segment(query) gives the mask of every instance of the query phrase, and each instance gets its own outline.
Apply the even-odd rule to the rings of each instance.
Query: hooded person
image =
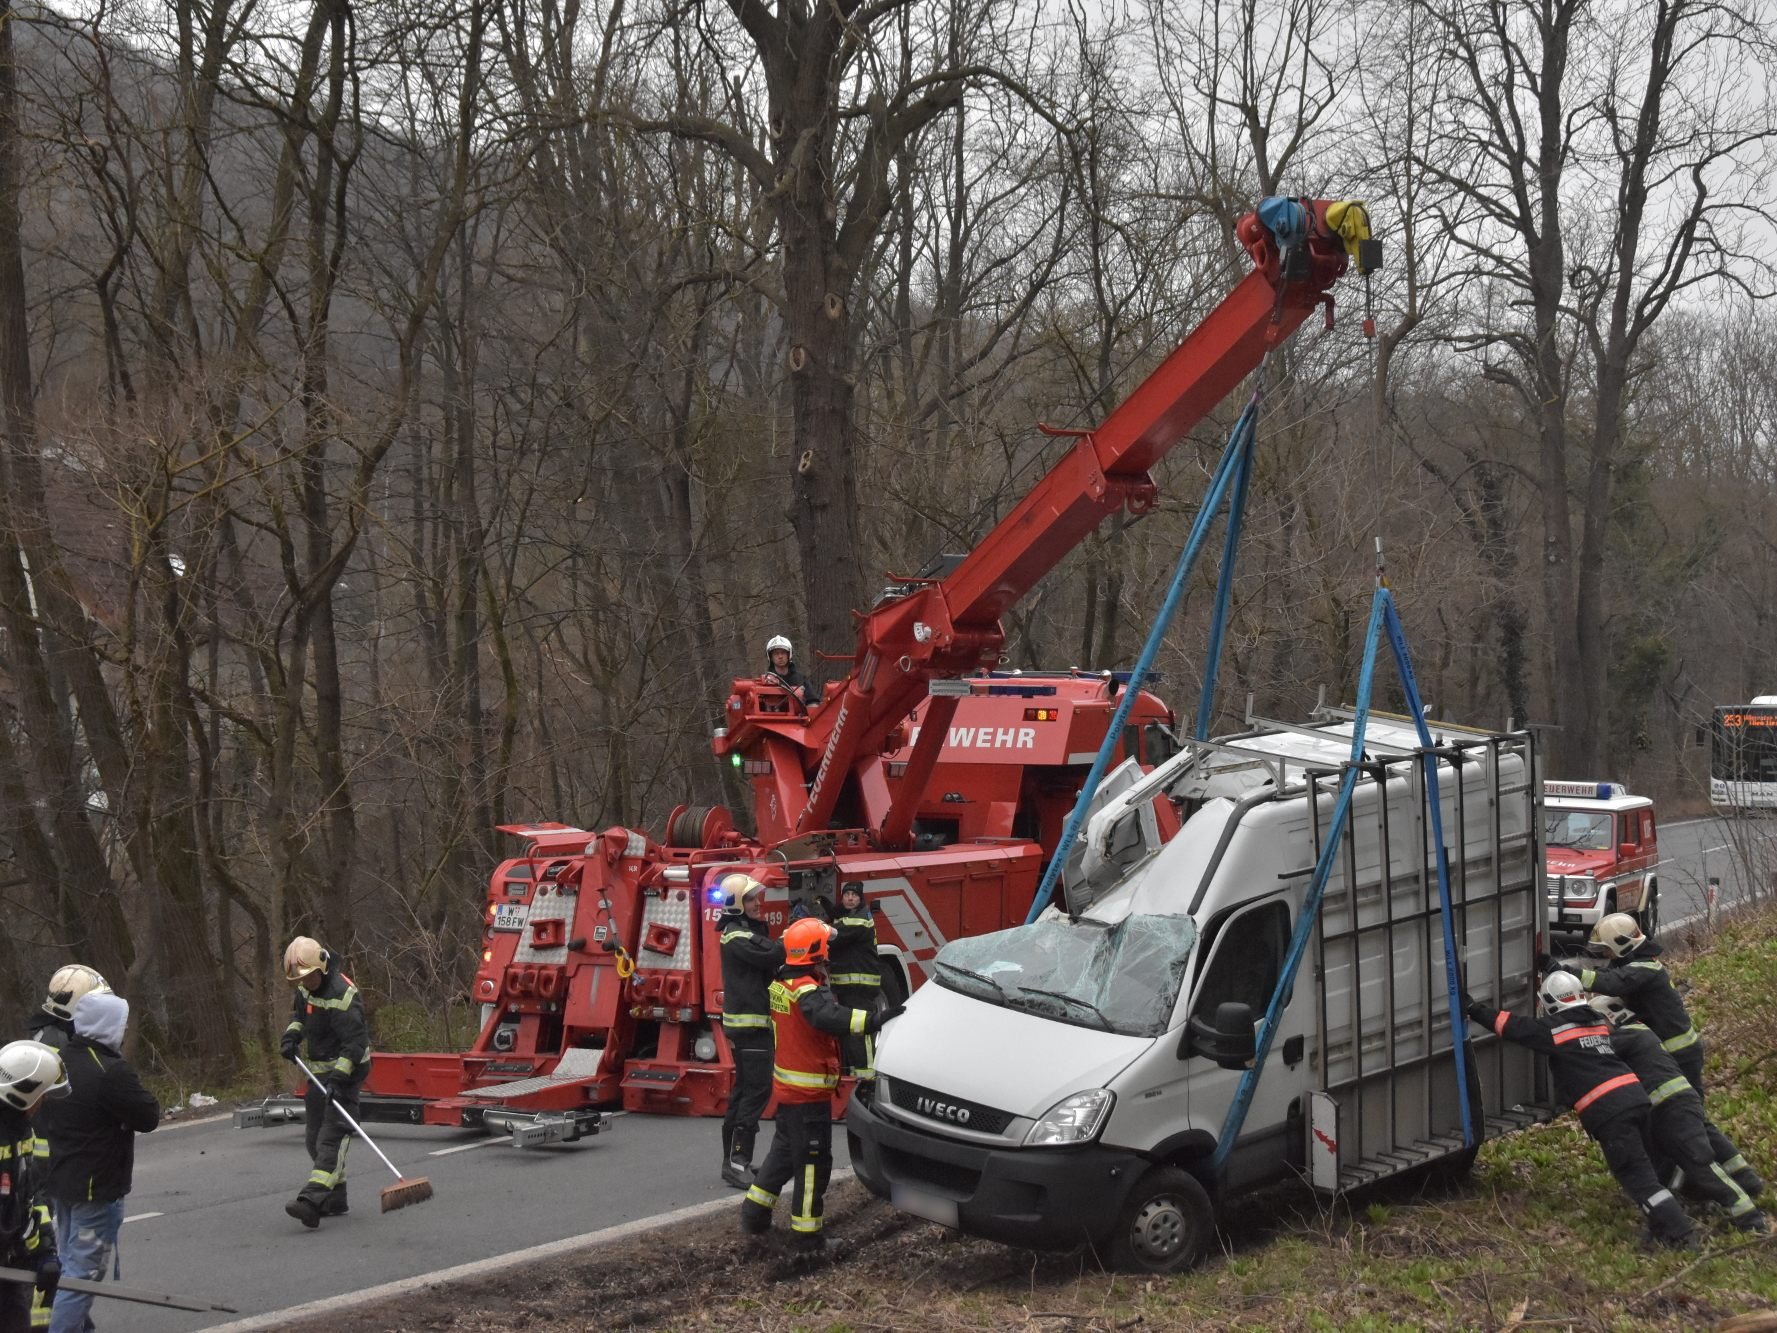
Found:
[[[110,993],[111,989],[103,976],[96,970],[82,964],[69,964],[57,970],[51,977],[44,1000],[29,1022],[29,1038],[59,1050],[73,1032],[73,1008],[81,997],[93,991]]]
[[[43,1103],[36,1116],[37,1130],[50,1144],[47,1192],[64,1276],[101,1282],[116,1253],[125,1199],[132,1186],[135,1135],[152,1131],[160,1121],[160,1106],[121,1052],[129,1017],[129,1002],[107,989],[91,989],[73,1003],[72,1032],[62,1049],[69,1087],[66,1097]],[[92,1294],[59,1289],[50,1315],[49,1333],[82,1333],[91,1327]]]

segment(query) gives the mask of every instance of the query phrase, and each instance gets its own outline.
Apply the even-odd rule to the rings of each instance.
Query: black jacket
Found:
[[[769,987],[784,959],[783,944],[770,936],[768,927],[738,911],[724,911],[717,921],[723,983],[722,1020],[725,1031],[731,1033],[747,1030],[771,1031]]]
[[[1556,1098],[1578,1111],[1582,1125],[1592,1132],[1620,1114],[1649,1106],[1649,1098],[1633,1071],[1613,1050],[1608,1020],[1588,1006],[1578,1006],[1538,1019],[1518,1016],[1475,1001],[1468,1006],[1468,1016],[1506,1039],[1548,1055]]]
[[[0,1266],[33,1268],[57,1253],[46,1191],[47,1144],[35,1132],[30,1118],[9,1106],[0,1103]]]
[[[866,902],[853,915],[841,908],[831,921],[836,933],[829,945],[829,983],[835,987],[863,986],[880,987],[880,965],[877,950],[875,927]]]
[[[37,1130],[51,1143],[47,1194],[60,1203],[112,1202],[130,1193],[135,1134],[151,1132],[159,1124],[160,1108],[156,1098],[144,1087],[132,1067],[114,1050],[87,1037],[73,1036],[61,1050],[71,1089],[65,1098],[44,1100],[35,1111]]]
[[[342,972],[340,959],[330,956],[323,984],[313,993],[298,985],[293,995],[293,1016],[285,1031],[301,1031],[307,1046],[307,1062],[316,1075],[327,1080],[352,1084],[361,1083],[370,1069],[370,1037],[363,1005],[355,984]]]
[[[769,680],[778,682],[796,693],[805,705],[812,707],[817,700],[818,693],[813,685],[797,666],[793,657],[784,671],[778,672],[770,665],[769,654],[763,676]]]
[[[54,1014],[40,1006],[31,1016],[27,1025],[29,1039],[38,1041],[60,1051],[73,1036],[73,1022]]]
[[[1638,949],[1599,969],[1576,969],[1581,985],[1588,990],[1621,998],[1637,1018],[1651,1028],[1670,1052],[1695,1043],[1698,1038],[1685,1005],[1673,985],[1669,974],[1657,957],[1664,951],[1655,941],[1648,940]]]
[[[1647,1026],[1633,1021],[1617,1024],[1612,1031],[1613,1050],[1637,1075],[1654,1105],[1659,1105],[1674,1097],[1696,1096],[1694,1089],[1680,1067],[1664,1049],[1658,1036]]]

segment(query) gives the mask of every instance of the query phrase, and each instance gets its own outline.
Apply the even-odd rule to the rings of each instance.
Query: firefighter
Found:
[[[285,951],[285,978],[295,984],[293,1015],[280,1043],[283,1057],[294,1062],[306,1040],[309,1067],[326,1089],[305,1078],[306,1143],[312,1165],[306,1184],[284,1208],[287,1214],[313,1230],[323,1219],[348,1213],[345,1175],[351,1132],[334,1108],[335,1104],[354,1119],[358,1118],[360,1089],[370,1069],[369,1029],[356,985],[341,971],[341,961],[311,937],[295,938]]]
[[[1692,1249],[1698,1245],[1691,1220],[1680,1202],[1661,1183],[1647,1152],[1651,1100],[1634,1073],[1613,1051],[1609,1024],[1591,1007],[1578,979],[1565,971],[1553,971],[1543,978],[1540,994],[1545,1016],[1538,1021],[1499,1010],[1463,995],[1467,1016],[1504,1038],[1547,1055],[1556,1096],[1574,1108],[1584,1129],[1596,1141],[1613,1176],[1645,1216],[1648,1229],[1646,1240],[1671,1248]]]
[[[1738,1229],[1765,1234],[1771,1224],[1736,1178],[1717,1157],[1705,1118],[1702,1100],[1649,1027],[1637,1021],[1624,1002],[1613,996],[1596,996],[1591,1003],[1613,1026],[1612,1049],[1637,1075],[1649,1095],[1652,1108],[1650,1121],[1651,1143],[1656,1153],[1656,1167],[1663,1175],[1667,1163],[1675,1164],[1701,1195],[1718,1205]]]
[[[102,975],[92,968],[79,964],[70,964],[57,970],[50,980],[46,996],[40,1008],[30,1021],[30,1038],[60,1050],[73,1034],[73,1011],[80,998],[91,992],[111,994],[111,989]]]
[[[0,1047],[0,1266],[30,1270],[36,1279],[32,1285],[0,1279],[0,1333],[18,1333],[47,1328],[61,1273],[47,1196],[49,1147],[35,1132],[31,1121],[34,1110],[47,1098],[66,1096],[69,1086],[59,1051],[44,1043],[25,1039]]]
[[[805,706],[812,706],[816,701],[817,696],[813,686],[795,664],[791,641],[783,635],[776,635],[767,642],[767,668],[764,676],[774,679],[797,696]]]
[[[770,1094],[773,1035],[767,992],[784,958],[782,943],[772,939],[763,916],[765,887],[746,873],[732,872],[718,881],[724,907],[717,923],[723,982],[722,1028],[733,1054],[735,1074],[722,1128],[722,1180],[735,1188],[746,1189],[754,1179],[752,1162],[759,1121]]]
[[[865,904],[862,884],[853,880],[842,884],[838,896],[838,909],[831,920],[835,930],[830,946],[829,981],[838,1004],[846,1008],[874,1011],[881,993],[881,976],[873,918]],[[847,1034],[841,1039],[847,1072],[861,1083],[874,1084],[874,1037],[871,1033]]]
[[[50,1148],[46,1193],[54,1219],[57,1248],[67,1278],[102,1281],[116,1249],[127,1197],[132,1185],[135,1135],[156,1129],[161,1107],[120,1053],[129,1017],[129,1004],[108,989],[93,989],[73,1003],[73,1034],[61,1051],[71,1089],[66,1097],[45,1103],[36,1113],[37,1130]],[[50,1322],[51,1333],[79,1333],[91,1327],[92,1294],[62,1289],[56,1299]]]
[[[1602,918],[1590,934],[1588,949],[1594,956],[1612,960],[1600,968],[1589,968],[1580,960],[1563,959],[1556,965],[1575,974],[1584,988],[1597,994],[1621,997],[1633,1014],[1660,1038],[1663,1049],[1671,1056],[1700,1097],[1704,1098],[1704,1043],[1659,956],[1663,948],[1644,934],[1632,915],[1617,912]],[[1710,1137],[1719,1161],[1737,1160],[1730,1172],[1751,1171],[1729,1140],[1710,1124]]]
[[[793,1181],[791,1228],[793,1240],[801,1248],[815,1252],[823,1246],[823,1196],[831,1171],[831,1099],[839,1083],[841,1035],[873,1033],[901,1012],[900,1007],[882,1013],[842,1007],[827,984],[826,971],[834,928],[811,917],[794,923],[784,934],[785,965],[770,989],[771,1018],[777,1036],[771,1083],[778,1104],[771,1147],[742,1204],[740,1223],[744,1235],[762,1236],[769,1231],[773,1207],[784,1185]]]

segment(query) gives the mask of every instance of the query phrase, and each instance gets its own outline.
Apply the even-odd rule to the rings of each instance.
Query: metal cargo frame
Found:
[[[1357,765],[1374,798],[1361,820],[1355,803],[1336,868],[1327,885],[1314,935],[1318,1090],[1311,1094],[1307,1156],[1311,1185],[1331,1193],[1356,1188],[1465,1151],[1446,991],[1441,911],[1421,753],[1398,751]],[[1545,918],[1535,739],[1527,732],[1495,735],[1441,731],[1445,738],[1430,752],[1449,765],[1439,773],[1447,839],[1453,931],[1468,990],[1505,1008],[1523,1008],[1532,1000]],[[1477,1142],[1551,1117],[1546,1065],[1531,1052],[1471,1026],[1467,1046],[1472,1118]],[[1344,769],[1307,773],[1315,855],[1320,855],[1328,812]],[[1401,782],[1411,789],[1409,828],[1395,828],[1404,813],[1398,794],[1391,810],[1388,785]],[[1374,839],[1375,865],[1360,863],[1359,838]],[[1518,778],[1502,781],[1502,758],[1520,757]],[[1522,821],[1505,819],[1509,801],[1522,805]],[[1350,716],[1328,708],[1321,716]]]

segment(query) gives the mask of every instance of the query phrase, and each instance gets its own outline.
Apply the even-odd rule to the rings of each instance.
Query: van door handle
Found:
[[[1286,1039],[1282,1049],[1282,1058],[1287,1067],[1293,1067],[1301,1062],[1304,1056],[1305,1040],[1303,1035],[1299,1034]]]

